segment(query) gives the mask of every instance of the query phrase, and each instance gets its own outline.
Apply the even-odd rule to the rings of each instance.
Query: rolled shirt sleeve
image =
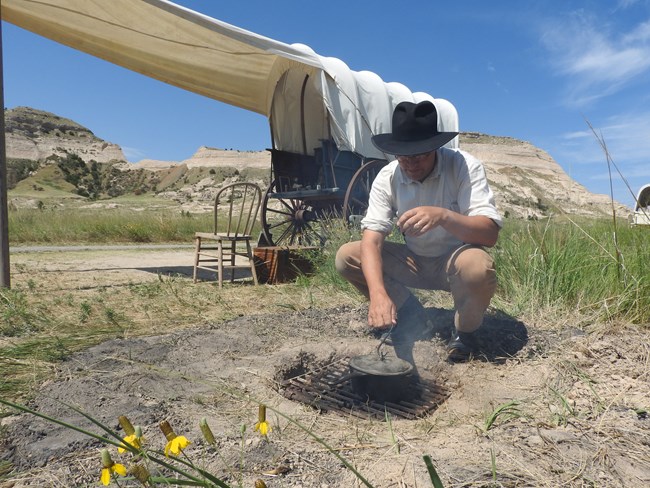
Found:
[[[398,161],[394,161],[380,170],[373,182],[369,196],[368,206],[368,210],[361,223],[361,228],[383,233],[389,235],[393,228],[393,219],[396,214],[395,201],[393,197],[392,180]]]

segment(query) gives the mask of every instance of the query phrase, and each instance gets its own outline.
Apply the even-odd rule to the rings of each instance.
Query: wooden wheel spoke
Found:
[[[343,213],[344,221],[348,224],[350,223],[349,219],[351,215],[364,215],[367,209],[370,192],[373,182],[378,173],[388,162],[384,160],[373,160],[361,166],[353,176],[346,192],[343,208]]]
[[[268,225],[269,229],[274,229],[278,228],[282,226],[288,225],[289,226],[293,226],[293,224],[291,220],[283,220],[285,221],[281,221],[273,223],[269,223]]]
[[[309,239],[309,244],[316,244],[321,245],[326,240],[327,234],[327,230],[325,226],[319,221],[314,221],[314,224],[318,225],[319,228],[315,228],[315,226],[308,222],[305,226],[308,231],[306,234]]]
[[[285,199],[280,199],[279,201],[281,205],[282,205],[288,210],[292,213],[294,213],[299,206],[294,200],[291,200],[289,204]]]
[[[269,245],[322,244],[325,240],[325,232],[321,225],[321,219],[328,218],[340,207],[341,203],[329,199],[327,194],[325,198],[308,198],[304,200],[300,198],[273,198],[273,194],[277,192],[277,182],[273,181],[264,198],[261,217],[262,231]],[[272,204],[274,208],[268,208]]]
[[[268,208],[266,212],[270,213],[289,216],[291,218],[293,217],[294,213],[293,211],[287,212],[280,210]]]
[[[361,200],[361,199],[354,197],[353,196],[350,203],[355,204],[355,207],[367,208],[368,203]]]
[[[295,228],[294,226],[288,226],[290,227],[286,227],[276,241],[278,243],[284,242],[285,238],[286,238],[290,231],[294,231],[294,232],[291,232],[292,237],[290,241],[290,244],[294,243],[293,242],[293,236],[295,233]]]

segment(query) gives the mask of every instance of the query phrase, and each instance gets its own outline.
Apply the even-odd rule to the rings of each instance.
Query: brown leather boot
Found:
[[[455,329],[447,346],[448,360],[452,362],[463,362],[471,359],[477,350],[477,346],[476,335],[473,333],[460,332]]]

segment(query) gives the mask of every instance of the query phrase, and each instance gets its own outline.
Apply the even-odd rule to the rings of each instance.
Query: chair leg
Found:
[[[230,256],[230,263],[231,267],[230,272],[230,280],[232,284],[234,282],[235,272],[235,271],[236,249],[236,241],[232,241],[231,243]]]
[[[255,286],[259,285],[258,279],[255,266],[254,257],[251,246],[249,241],[246,241],[247,253],[251,269],[252,276],[254,281]]]
[[[195,237],[195,254],[194,263],[193,278],[193,282],[196,283],[197,281],[197,273],[198,269],[199,261],[201,246],[201,237]]]
[[[223,244],[221,240],[219,240],[218,243],[218,251],[217,264],[218,284],[219,288],[223,288]]]

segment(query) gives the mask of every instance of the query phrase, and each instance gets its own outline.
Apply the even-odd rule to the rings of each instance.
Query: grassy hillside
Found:
[[[56,165],[47,165],[41,167],[33,174],[18,182],[14,188],[9,191],[9,197],[21,197],[43,199],[79,197],[75,193],[76,187],[65,180],[63,173]]]
[[[27,107],[17,107],[10,110],[5,110],[5,132],[12,133],[16,132],[29,135],[54,133],[60,136],[64,135],[90,138],[95,136],[89,129],[70,119],[59,116],[55,114]]]

